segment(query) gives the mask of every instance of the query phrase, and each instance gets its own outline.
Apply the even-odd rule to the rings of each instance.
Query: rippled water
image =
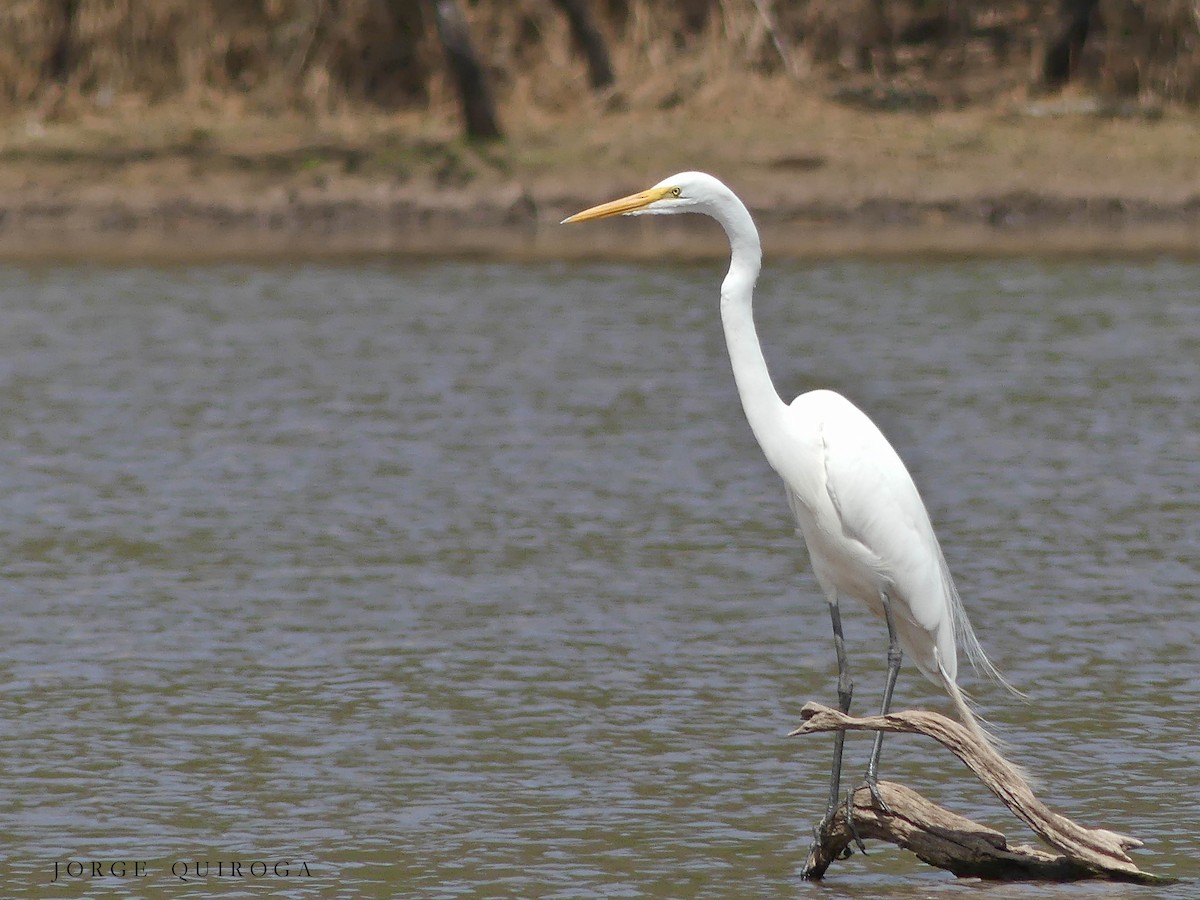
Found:
[[[782,493],[741,418],[717,320],[718,267],[407,265],[344,268],[0,269],[0,391],[3,573],[1,808],[4,895],[74,895],[112,887],[185,896],[238,896],[262,887],[296,896],[789,896],[941,896],[968,888],[887,845],[833,866],[822,888],[797,879],[825,794],[830,738],[786,739],[807,699],[835,700],[828,615],[792,530]],[[963,681],[1061,812],[1144,838],[1139,863],[1158,874],[1199,877],[1200,767],[1200,266],[1166,261],[1138,264],[1004,262],[771,266],[760,284],[760,328],[782,393],[827,385],[848,394],[883,426],[916,475],[985,648],[1031,700],[1028,705],[967,674]],[[1027,835],[950,755],[915,737],[887,743],[882,772],[1019,838]],[[876,705],[884,658],[880,625],[852,607],[845,612],[860,709]],[[55,863],[143,861],[142,881],[72,877],[51,890]],[[989,887],[988,897],[1126,897],[1129,887]],[[897,705],[944,705],[934,689],[910,671],[901,676]],[[869,739],[850,737],[849,778],[865,761]],[[248,875],[251,861],[292,863],[288,875]],[[208,878],[180,882],[170,868],[209,862]],[[1155,895],[1191,896],[1188,884]]]

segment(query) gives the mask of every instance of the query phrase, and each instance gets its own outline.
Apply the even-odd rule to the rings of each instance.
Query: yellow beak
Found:
[[[604,218],[629,213],[643,208],[671,194],[672,188],[668,187],[656,187],[593,207],[575,214],[563,220],[560,224],[565,224]]]

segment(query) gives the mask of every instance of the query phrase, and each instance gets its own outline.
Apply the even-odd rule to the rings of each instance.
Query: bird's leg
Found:
[[[888,662],[888,671],[880,714],[885,717],[889,712],[893,694],[902,661],[902,651],[899,644],[889,597],[886,592],[881,592],[881,600],[884,610],[889,642],[887,658]],[[866,774],[865,780],[874,801],[885,812],[890,811],[879,792],[877,785],[877,771],[884,735],[883,731],[877,731]]]
[[[829,798],[824,818],[814,829],[814,841],[808,858],[812,860],[818,849],[823,845],[827,830],[833,821],[839,802],[839,793],[845,733],[841,730],[835,732],[834,749]],[[829,602],[839,674],[838,681],[839,706],[843,713],[849,712],[853,690],[853,683],[849,670],[845,648],[839,607],[836,596]],[[810,874],[807,866],[801,877],[808,878],[821,876]],[[847,820],[853,832],[853,824],[850,818],[852,808],[847,808]],[[848,845],[844,857],[850,855],[851,849]]]
[[[853,682],[850,674],[844,642],[839,606],[835,600],[830,607],[838,669],[838,694],[840,710],[845,714],[849,712],[853,690]],[[824,822],[826,824],[831,821],[840,800],[839,793],[845,734],[844,730],[835,732],[834,748],[829,797]]]

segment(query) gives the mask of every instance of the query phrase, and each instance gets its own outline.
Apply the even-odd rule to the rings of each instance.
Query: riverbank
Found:
[[[215,111],[120,108],[78,114],[67,123],[12,119],[0,128],[0,258],[164,260],[411,255],[480,255],[505,259],[723,256],[724,238],[711,223],[691,218],[559,228],[565,214],[647,185],[678,169],[703,168],[725,179],[752,207],[773,256],[1078,253],[1200,253],[1200,116],[1185,111],[1104,108],[1083,97],[1040,104],[1014,100],[974,109],[931,113],[870,111],[791,91],[773,91],[766,82],[750,87],[733,117],[734,97],[711,97],[672,109],[614,111],[593,100],[568,116],[507,114],[508,140],[476,148],[455,138],[451,117],[359,114],[320,118],[231,116]]]

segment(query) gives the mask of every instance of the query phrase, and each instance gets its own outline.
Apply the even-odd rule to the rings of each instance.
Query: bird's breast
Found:
[[[826,593],[857,598],[876,607],[880,591],[885,588],[885,579],[880,570],[878,558],[864,543],[843,530],[837,511],[827,494],[816,492],[806,498],[789,489],[789,501],[801,535],[805,541],[813,571]]]

